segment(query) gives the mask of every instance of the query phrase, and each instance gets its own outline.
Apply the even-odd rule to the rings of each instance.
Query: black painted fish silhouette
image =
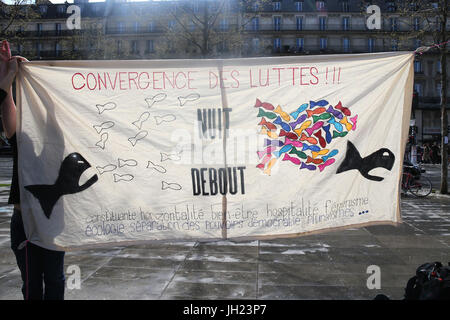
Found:
[[[367,179],[375,181],[382,181],[384,178],[377,176],[369,175],[369,172],[373,169],[381,167],[386,169],[390,171],[394,164],[395,160],[395,156],[390,150],[386,148],[382,148],[363,158],[361,157],[359,152],[353,144],[349,140],[347,143],[347,149],[344,161],[341,164],[335,173],[339,173],[354,169],[358,170],[361,174],[361,175]]]
[[[35,198],[39,200],[43,211],[47,218],[50,219],[50,216],[55,205],[59,198],[65,195],[78,193],[85,190],[98,181],[97,173],[93,176],[80,187],[79,182],[80,178],[84,171],[85,171],[92,166],[78,153],[71,153],[62,162],[56,182],[52,185],[31,185],[25,186],[25,189],[32,193]]]

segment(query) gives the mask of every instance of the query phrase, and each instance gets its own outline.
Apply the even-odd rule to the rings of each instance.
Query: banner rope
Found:
[[[436,44],[429,46],[422,46],[417,48],[414,52],[416,54],[422,55],[425,51],[426,52],[435,47],[440,47],[442,45],[446,44],[450,42],[450,40],[444,42],[437,44]]]

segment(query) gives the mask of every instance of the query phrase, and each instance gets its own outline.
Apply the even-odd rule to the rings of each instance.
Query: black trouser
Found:
[[[64,270],[64,256],[65,252],[49,250],[33,244],[27,241],[20,210],[14,209],[13,215],[11,221],[11,247],[16,257],[17,263],[20,270],[23,283],[22,290],[23,296],[25,300],[64,300],[65,281]]]

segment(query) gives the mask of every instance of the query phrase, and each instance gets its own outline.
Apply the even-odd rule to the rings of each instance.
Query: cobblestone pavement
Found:
[[[273,299],[277,300],[296,299],[371,299],[381,292],[393,299],[402,299],[407,280],[414,275],[416,268],[423,263],[433,261],[450,262],[450,198],[434,197],[420,199],[404,196],[401,205],[404,222],[398,226],[375,226],[294,238],[263,241],[233,242],[229,241],[205,242],[158,243],[78,251],[66,254],[65,269],[74,264],[81,269],[81,289],[66,289],[66,299],[130,299]],[[7,172],[0,157],[0,176],[6,178],[0,178],[0,299],[21,299],[21,280],[14,256],[10,248],[9,223],[13,207],[6,205],[9,187]],[[369,275],[366,269],[371,265],[379,265],[381,273],[381,289],[368,289],[367,282]]]

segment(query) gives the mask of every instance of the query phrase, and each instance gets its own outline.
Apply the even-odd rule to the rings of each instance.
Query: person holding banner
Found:
[[[20,270],[23,283],[22,288],[23,296],[25,300],[64,300],[65,281],[64,270],[64,252],[49,250],[35,245],[27,240],[22,219],[20,205],[20,197],[18,177],[18,157],[16,137],[16,106],[12,94],[12,84],[15,78],[18,68],[19,63],[28,60],[19,56],[12,57],[8,41],[4,40],[1,44],[0,49],[0,103],[3,126],[6,136],[11,144],[13,151],[13,173],[9,198],[8,203],[14,205],[14,211],[11,220],[11,247],[15,255],[18,266]]]

